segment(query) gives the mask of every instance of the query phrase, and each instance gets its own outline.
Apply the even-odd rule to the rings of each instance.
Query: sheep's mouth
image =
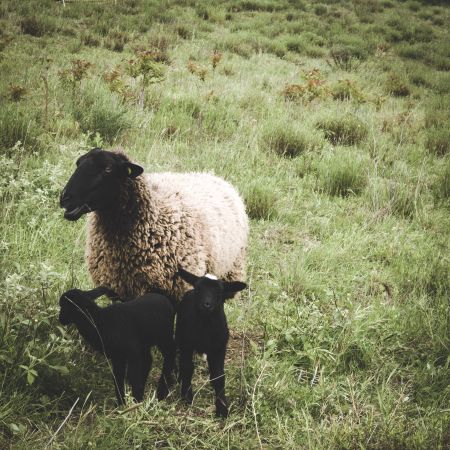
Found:
[[[74,221],[78,220],[81,216],[91,211],[91,208],[86,204],[84,204],[71,210],[66,209],[64,213],[64,218],[70,221]]]

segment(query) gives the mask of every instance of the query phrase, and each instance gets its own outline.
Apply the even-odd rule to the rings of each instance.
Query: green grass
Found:
[[[450,11],[445,1],[349,0],[314,2],[307,0],[268,0],[201,2],[122,0],[115,2],[6,1],[0,4],[0,210],[0,448],[220,448],[359,449],[448,448],[450,440],[449,293],[450,166],[449,145],[450,54],[448,50]],[[93,145],[120,146],[149,171],[211,171],[236,185],[246,203],[251,222],[248,268],[249,291],[226,305],[232,335],[226,366],[231,415],[225,423],[213,418],[213,401],[204,364],[198,359],[194,382],[197,392],[192,409],[181,403],[177,387],[163,403],[155,401],[155,386],[161,362],[156,356],[144,403],[130,412],[115,408],[110,369],[105,358],[91,354],[76,333],[58,326],[58,297],[66,289],[92,287],[84,260],[85,222],[67,223],[58,207],[58,195],[73,170],[75,159]],[[144,85],[141,74],[131,73],[139,51],[150,50],[165,76]],[[216,67],[212,65],[214,51],[223,53]]]

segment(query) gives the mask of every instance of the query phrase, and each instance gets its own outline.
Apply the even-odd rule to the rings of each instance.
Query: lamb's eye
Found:
[[[112,168],[111,166],[107,166],[104,170],[104,172],[108,174],[112,173]]]

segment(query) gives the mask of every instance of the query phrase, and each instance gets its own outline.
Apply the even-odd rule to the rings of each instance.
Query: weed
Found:
[[[332,118],[324,119],[317,122],[316,126],[324,132],[326,139],[335,145],[354,145],[362,142],[367,137],[368,131],[366,124],[353,115],[348,114],[343,116]]]
[[[359,48],[354,46],[344,45],[336,45],[331,48],[330,52],[331,62],[328,63],[333,67],[348,71],[356,69],[360,65],[361,61],[366,58],[366,54],[363,50]]]

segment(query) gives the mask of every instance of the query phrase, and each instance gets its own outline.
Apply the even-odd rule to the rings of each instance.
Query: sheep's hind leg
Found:
[[[224,370],[225,350],[217,353],[207,355],[210,375],[210,380],[213,387],[215,391],[216,398],[215,402],[216,410],[216,416],[224,418],[228,416],[228,407],[227,400],[225,394],[225,377]]]
[[[194,369],[193,358],[193,350],[180,350],[180,368],[181,390],[181,396],[188,404],[192,404],[193,399],[192,386],[192,377]]]
[[[174,382],[173,374],[175,367],[175,363],[176,347],[175,343],[173,339],[166,345],[162,346],[158,346],[163,356],[163,366],[161,375],[158,383],[157,392],[157,397],[159,401],[167,397],[170,389]]]

